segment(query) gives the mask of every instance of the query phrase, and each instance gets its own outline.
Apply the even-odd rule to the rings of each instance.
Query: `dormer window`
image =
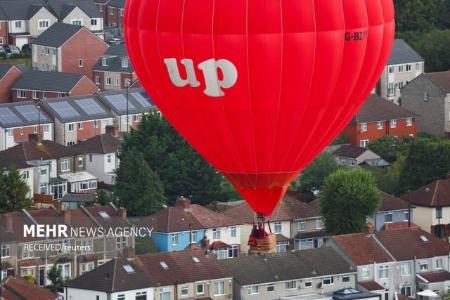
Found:
[[[121,61],[122,68],[128,68],[129,64],[128,58],[122,58]]]
[[[102,66],[108,66],[108,62],[106,57],[102,57]]]

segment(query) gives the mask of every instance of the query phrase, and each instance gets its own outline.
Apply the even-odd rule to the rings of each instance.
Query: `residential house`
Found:
[[[416,114],[405,109],[388,101],[384,100],[378,96],[371,94],[364,103],[360,109],[344,130],[343,133],[347,141],[354,146],[367,147],[369,143],[384,136],[392,136],[401,139],[406,136],[415,137],[417,133],[417,129]]]
[[[0,11],[0,42],[2,46],[8,43],[9,32],[8,31],[8,18],[5,13],[1,8]]]
[[[103,19],[104,27],[107,27],[107,23],[106,25],[107,19],[107,5],[110,0],[95,0],[94,2],[98,11],[102,17]]]
[[[113,124],[113,116],[105,106],[93,95],[86,95],[84,96],[70,97],[42,100],[42,109],[46,111],[54,118],[55,130],[55,141],[63,145],[70,146],[98,135],[106,133],[106,126]]]
[[[122,29],[123,27],[123,21],[125,4],[125,0],[111,0],[106,4],[107,6],[107,13],[106,26],[112,28],[118,28]]]
[[[102,91],[107,90],[118,90],[130,87],[131,83],[137,79],[136,75],[129,59],[125,43],[120,45],[111,45],[101,57],[93,68],[93,80]]]
[[[98,88],[89,78],[82,74],[62,72],[29,71],[28,71],[22,74],[20,78],[16,80],[11,89],[12,93],[12,101],[23,101],[36,100],[34,101],[50,98],[84,95],[91,95],[98,92]]]
[[[57,22],[57,18],[49,11],[45,4],[26,0],[18,0],[16,1],[0,1],[0,8],[2,11],[7,22],[5,30],[1,33],[1,44],[13,44],[20,48],[31,43],[33,38],[37,37],[53,24]]]
[[[29,134],[29,141],[21,143],[16,146],[0,152],[0,162],[5,163],[4,167],[15,166],[19,166],[22,171],[28,166],[33,167],[32,172],[24,175],[30,188],[36,194],[52,195],[54,199],[60,199],[67,193],[94,193],[97,189],[97,178],[86,171],[85,157],[77,154],[74,150],[54,142],[41,139],[38,134]]]
[[[398,104],[401,97],[401,89],[418,76],[424,72],[424,59],[409,45],[402,39],[395,39],[391,54],[381,76],[376,88],[378,95],[387,100]]]
[[[277,240],[277,252],[285,252],[289,249],[293,248],[302,250],[320,247],[323,245],[323,240],[327,235],[324,231],[324,226],[318,210],[316,201],[308,204],[297,199],[291,194],[288,193],[280,202],[269,219],[271,226],[272,232],[276,234]],[[239,221],[244,224],[241,227],[241,251],[246,254],[249,248],[247,242],[254,224],[255,216],[253,209],[245,202],[223,211],[223,214]],[[295,239],[294,246],[291,239]]]
[[[450,249],[450,244],[418,228],[407,228],[403,229],[381,231],[374,234],[366,233],[359,233],[336,236],[329,240],[330,245],[344,256],[348,261],[352,262],[355,269],[358,273],[358,288],[382,294],[385,300],[396,299],[398,294],[413,296],[420,290],[416,289],[421,275],[428,276],[431,271],[432,276],[437,273],[445,275],[448,271],[448,260]],[[441,288],[440,293],[447,292],[441,281]]]
[[[224,259],[239,256],[241,240],[241,222],[229,217],[218,213],[196,204],[191,204],[189,200],[183,196],[177,199],[175,206],[163,209],[148,217],[143,218],[137,224],[142,227],[153,227],[152,238],[159,251],[164,252],[168,252],[179,251],[187,248],[194,244],[210,250],[220,259]]]
[[[42,300],[57,300],[57,295],[53,293],[48,289],[42,288],[35,284],[31,283],[27,280],[21,277],[16,276],[16,277],[11,276],[7,278],[3,284],[1,294],[5,300],[18,300],[16,299],[25,300],[33,300],[37,299]]]
[[[29,101],[22,102],[1,104],[0,105],[0,151],[10,148],[22,142],[26,142],[29,138],[29,134],[40,133],[43,139],[53,141],[53,120],[33,102]]]
[[[138,125],[142,118],[142,115],[156,110],[156,108],[146,93],[142,88],[133,88],[128,90],[99,92],[97,95],[104,105],[111,111],[114,116],[114,125],[118,128],[119,132],[127,132],[130,128],[134,128]]]
[[[98,233],[73,235],[71,228],[78,230],[84,228],[94,233],[94,229],[102,228],[104,232],[121,228],[133,229],[126,219],[126,211],[122,209],[117,209],[113,204],[102,206],[82,207],[78,209],[64,211],[60,214],[53,208],[20,211],[7,213],[0,215],[0,223],[8,234],[12,234],[15,238],[10,242],[2,244],[2,262],[6,268],[8,275],[32,276],[40,286],[45,286],[50,284],[47,272],[55,265],[61,270],[61,275],[65,280],[74,278],[120,255],[132,255],[134,250],[134,238],[108,235],[102,235]],[[24,233],[24,226],[32,224],[49,225],[63,224],[68,226],[68,237],[33,237]],[[49,246],[57,244],[71,248],[65,249],[56,249]],[[46,252],[44,246],[49,247]]]
[[[108,47],[106,43],[100,38],[94,34],[84,26],[61,23],[54,23],[49,29],[34,40],[32,47],[32,59],[33,69],[43,71],[51,71],[77,73],[83,74],[92,80],[92,69],[102,54]]]
[[[258,256],[260,255],[244,256],[220,262],[233,278],[233,300],[247,300],[256,299],[260,300],[281,299],[300,299],[304,296],[308,295],[307,299],[331,299],[332,293],[343,288],[356,288],[356,271],[336,252],[330,248],[320,248],[290,253],[284,253],[276,255]]]
[[[424,230],[440,237],[450,237],[450,175],[445,179],[440,179],[435,181],[416,190],[401,196],[402,199],[411,203],[415,206],[413,218],[413,222],[418,225]]]
[[[349,145],[342,145],[331,154],[335,156],[337,164],[343,166],[348,167],[371,166],[384,167],[390,164],[382,158],[377,154],[370,150],[362,147]]]
[[[116,183],[117,171],[119,167],[119,161],[118,154],[121,143],[116,128],[112,126],[107,126],[105,134],[95,136],[85,141],[81,141],[72,147],[78,154],[85,155],[86,167],[87,171],[91,173],[98,178],[99,182],[109,185],[113,185]]]
[[[49,8],[58,18],[61,23],[83,26],[93,33],[101,39],[104,39],[104,35],[103,24],[104,22],[102,14],[98,12],[96,5],[92,1],[86,0],[48,0],[47,4]]]
[[[450,71],[445,72],[425,73],[420,75],[407,86],[402,89],[402,99],[401,106],[418,115],[418,122],[420,122],[420,131],[437,136],[450,138]]]
[[[403,226],[407,226],[412,224],[414,207],[407,202],[394,196],[384,192],[380,190],[381,197],[381,201],[380,206],[378,210],[373,217],[369,219],[369,223],[374,224],[376,231],[384,230],[388,230],[392,228],[397,228]],[[413,226],[417,226],[414,223]]]
[[[158,253],[136,256],[132,259],[116,258],[100,267],[65,284],[65,299],[96,299],[100,300],[115,299],[157,300],[198,299],[204,299],[219,300],[232,299],[233,281],[231,277],[213,256],[204,254],[201,250],[186,250],[170,253]]]
[[[14,82],[22,75],[22,71],[16,66],[11,64],[0,64],[0,104],[2,103],[6,103],[11,101],[11,88]]]

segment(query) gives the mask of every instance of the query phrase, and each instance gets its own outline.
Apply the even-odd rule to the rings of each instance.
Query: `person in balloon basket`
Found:
[[[258,221],[258,223],[253,225],[253,229],[252,230],[249,238],[248,245],[252,246],[256,246],[257,244],[257,239],[259,239],[266,238],[268,235],[264,228],[264,222],[262,221]]]

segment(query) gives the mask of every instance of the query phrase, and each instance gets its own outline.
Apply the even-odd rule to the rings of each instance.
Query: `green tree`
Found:
[[[399,143],[397,139],[392,136],[384,136],[369,143],[368,148],[375,153],[381,156],[382,158],[391,163],[397,160],[398,157],[406,152],[410,142],[407,138],[404,144]]]
[[[327,177],[320,193],[319,198],[319,204],[322,216],[324,217],[326,229],[330,234],[342,234],[358,232],[362,231],[366,223],[366,217],[374,214],[378,208],[380,203],[380,193],[373,175],[369,171],[362,169],[357,168],[353,169],[340,169]]]
[[[431,72],[442,71],[446,71],[450,69],[450,29],[442,30],[438,29],[434,29],[421,35],[417,41],[412,44],[415,49],[419,52],[424,59],[426,63],[425,62],[426,71]]]
[[[135,149],[128,149],[120,155],[121,163],[117,173],[117,180],[115,193],[118,198],[119,205],[125,207],[131,216],[143,216],[148,215],[162,208],[165,203],[164,189],[156,173],[151,169],[141,153]]]
[[[97,193],[96,202],[101,205],[108,205],[109,203],[118,204],[115,196],[114,193],[108,193],[104,190],[99,190]]]
[[[402,155],[398,157],[396,161],[392,163],[389,167],[383,168],[376,167],[372,167],[366,168],[375,176],[377,184],[379,189],[387,193],[398,196],[402,195],[402,189],[400,185],[400,181],[401,171],[404,165],[406,157]]]
[[[158,175],[164,187],[165,196],[169,203],[174,203],[177,198],[182,195],[189,196],[193,202],[203,205],[215,200],[218,201],[236,197],[237,194],[231,193],[229,189],[223,190],[228,187],[223,184],[225,178],[211,166],[181,137],[165,119],[156,114],[151,114],[144,117],[137,129],[132,131],[125,139],[122,149],[126,152],[128,148],[133,148],[142,153],[145,160]]]
[[[15,167],[11,167],[1,173],[0,174],[0,211],[16,211],[21,209],[30,207],[32,204],[32,200],[27,196],[30,190],[23,177]]]
[[[311,192],[319,191],[323,184],[326,177],[330,174],[336,171],[338,168],[335,157],[331,154],[327,152],[322,152],[314,161],[309,164],[307,168],[303,171],[299,178],[301,189]]]
[[[52,267],[48,272],[48,278],[52,283],[50,287],[50,289],[54,292],[55,292],[60,288],[63,286],[64,282],[63,277],[62,279],[61,269],[56,266],[56,264],[52,266]]]

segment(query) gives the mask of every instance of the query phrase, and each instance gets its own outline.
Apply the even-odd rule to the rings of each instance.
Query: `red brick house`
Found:
[[[403,108],[372,94],[368,98],[355,116],[343,131],[344,136],[349,143],[355,146],[366,147],[370,142],[375,140],[384,136],[392,136],[401,139],[406,136],[416,137],[417,129],[416,115]]]
[[[32,47],[32,59],[33,69],[43,71],[50,71],[79,73],[83,74],[92,80],[92,69],[104,52],[108,49],[108,45],[100,38],[95,34],[83,26],[61,23],[55,23],[34,41]]]
[[[30,282],[26,280],[21,277],[13,277],[11,276],[6,279],[2,288],[2,294],[5,300],[14,300],[18,299],[25,300],[32,300],[36,299],[43,300],[53,300],[57,299],[57,295],[52,293],[49,289],[46,289]]]
[[[124,14],[125,0],[110,0],[107,4],[107,11],[106,26],[109,27],[113,27],[122,28],[123,26],[123,18]]]
[[[99,91],[98,87],[87,77],[85,75],[77,73],[56,72],[34,71],[30,71],[22,74],[22,75],[13,85],[11,89],[12,94],[11,97],[12,101],[18,101],[35,100],[68,96],[89,95],[95,94]]]
[[[10,91],[13,84],[22,74],[22,71],[14,65],[10,64],[0,64],[0,103],[6,103],[11,101],[11,95]]]

